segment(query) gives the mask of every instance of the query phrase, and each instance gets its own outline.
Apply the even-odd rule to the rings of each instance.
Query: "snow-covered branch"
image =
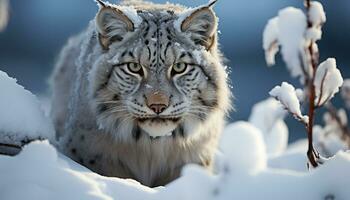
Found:
[[[275,55],[278,51],[280,45],[283,59],[286,63],[287,66],[293,77],[305,76],[309,69],[300,68],[303,66],[302,61],[300,58],[301,53],[304,49],[305,38],[304,37],[307,26],[305,14],[299,9],[292,7],[288,7],[280,10],[277,16],[269,20],[264,30],[263,37],[263,47],[265,51],[265,55],[266,61],[268,65],[275,65]]]
[[[339,92],[339,89],[343,83],[343,79],[340,72],[337,68],[336,64],[336,60],[334,58],[330,58],[325,61],[321,63],[317,69],[316,74],[314,81],[315,91],[316,92],[315,105],[319,107],[323,105],[331,99],[335,94]]]
[[[272,89],[269,93],[272,97],[276,98],[284,107],[290,113],[298,120],[302,122],[307,125],[309,123],[308,116],[302,114],[300,108],[300,104],[297,93],[294,87],[290,84],[286,82],[282,82],[281,86],[277,86]]]

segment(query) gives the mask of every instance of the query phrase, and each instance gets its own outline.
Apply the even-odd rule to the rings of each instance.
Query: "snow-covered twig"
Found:
[[[299,102],[295,88],[290,84],[286,82],[282,82],[281,86],[277,86],[270,91],[269,94],[273,97],[277,99],[284,107],[287,111],[293,115],[296,120],[303,122],[307,127],[309,122],[308,116],[302,115],[300,108],[300,102]]]
[[[343,80],[340,71],[337,69],[336,64],[336,60],[333,58],[328,58],[327,60],[321,63],[317,69],[314,82],[316,95],[316,102],[315,102],[317,107],[321,107],[331,99],[335,94],[339,92],[339,89],[343,83]]]

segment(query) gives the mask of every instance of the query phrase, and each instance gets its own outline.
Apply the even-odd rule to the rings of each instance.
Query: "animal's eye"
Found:
[[[140,74],[141,76],[143,75],[143,71],[142,67],[139,63],[135,63],[131,62],[129,63],[127,63],[127,67],[130,72]]]
[[[187,67],[188,64],[186,63],[177,63],[172,66],[171,74],[172,76],[176,74],[180,74],[186,71]]]

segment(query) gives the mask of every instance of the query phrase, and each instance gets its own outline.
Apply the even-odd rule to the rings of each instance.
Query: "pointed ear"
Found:
[[[217,29],[217,18],[211,7],[216,1],[213,1],[208,5],[191,11],[191,14],[186,17],[182,22],[180,27],[182,32],[189,33],[191,38],[195,44],[198,44],[203,46],[208,50],[210,49],[213,44],[214,43]]]
[[[100,6],[100,9],[95,19],[96,25],[97,30],[100,43],[103,49],[107,50],[111,43],[115,42],[122,41],[128,32],[134,32],[134,25],[132,21],[119,9],[101,1],[97,0]]]

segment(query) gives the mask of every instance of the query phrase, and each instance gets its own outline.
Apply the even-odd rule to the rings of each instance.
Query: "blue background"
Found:
[[[19,83],[37,95],[41,95],[48,92],[47,80],[59,52],[69,37],[82,31],[94,16],[97,10],[96,3],[90,0],[11,0],[10,14],[11,16],[9,24],[6,30],[0,34],[0,70],[6,71],[9,75],[18,79]],[[262,31],[269,18],[276,16],[279,10],[287,6],[303,7],[303,0],[219,0],[214,9],[220,19],[219,23],[221,48],[229,60],[228,66],[232,69],[230,74],[234,94],[236,98],[235,102],[236,112],[231,114],[230,121],[234,121],[248,118],[252,105],[257,102],[268,97],[268,91],[273,87],[283,81],[291,82],[298,86],[298,81],[290,77],[281,59],[277,59],[277,65],[271,68],[266,67],[262,45]],[[343,77],[350,77],[350,60],[349,56],[350,38],[350,0],[328,1],[324,0],[323,4],[327,15],[327,22],[324,27],[323,38],[319,44],[321,61],[329,57],[337,57],[338,68],[342,71]],[[305,136],[303,126],[288,117],[287,121],[290,129],[291,140]],[[175,0],[174,3],[179,3],[189,6],[197,6],[208,2],[204,0]],[[157,0],[153,2],[164,3],[164,1]],[[341,106],[340,102],[336,101],[337,106]]]

